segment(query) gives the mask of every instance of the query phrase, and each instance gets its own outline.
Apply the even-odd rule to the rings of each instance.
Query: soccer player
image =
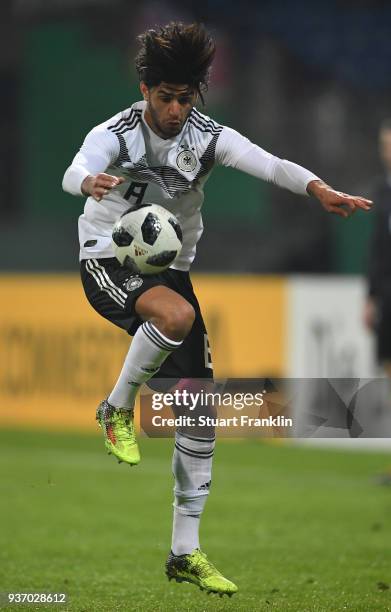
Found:
[[[164,27],[149,30],[139,36],[140,48],[136,61],[142,99],[91,130],[64,176],[63,188],[71,194],[87,196],[84,212],[79,219],[81,276],[87,298],[97,312],[134,337],[118,379],[111,393],[98,407],[97,418],[103,430],[106,448],[121,461],[136,465],[140,459],[133,423],[133,407],[139,386],[155,376],[179,380],[213,378],[205,325],[190,281],[189,270],[196,253],[196,245],[203,231],[201,208],[204,198],[204,186],[215,165],[230,166],[304,196],[313,195],[328,212],[347,217],[357,209],[369,210],[372,202],[336,191],[303,167],[273,156],[231,128],[221,125],[198,110],[195,105],[203,100],[215,51],[215,42],[201,24],[171,23]],[[173,460],[175,488],[172,548],[166,563],[167,577],[192,582],[209,592],[231,595],[237,591],[236,585],[222,576],[199,548],[199,522],[209,492],[215,439],[213,430],[197,437],[184,429],[176,432]],[[183,230],[183,246],[179,256],[166,272],[154,276],[134,276],[114,258],[111,240],[112,226],[127,209],[147,202],[160,204],[177,216]]]

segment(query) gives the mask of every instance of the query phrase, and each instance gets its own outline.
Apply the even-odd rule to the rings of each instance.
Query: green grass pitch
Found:
[[[133,469],[106,456],[100,435],[0,431],[1,476],[0,531],[0,591],[67,592],[70,603],[56,606],[19,605],[3,609],[81,611],[204,611],[215,610],[254,611],[360,611],[391,610],[391,488],[377,485],[374,477],[391,462],[391,456],[379,453],[330,451],[260,443],[256,441],[222,441],[217,444],[211,494],[204,515],[201,532],[203,549],[222,572],[238,584],[240,592],[231,599],[204,594],[192,585],[167,582],[163,567],[170,545],[172,501],[171,440],[141,440],[142,463]]]

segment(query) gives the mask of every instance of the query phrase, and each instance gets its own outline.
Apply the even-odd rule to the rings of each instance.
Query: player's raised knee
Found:
[[[162,318],[161,325],[164,327],[161,330],[166,336],[174,340],[182,340],[187,336],[191,329],[195,319],[195,311],[191,304],[185,300],[182,300],[173,307],[167,308]]]

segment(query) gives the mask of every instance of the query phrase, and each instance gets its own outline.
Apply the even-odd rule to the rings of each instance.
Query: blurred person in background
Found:
[[[383,174],[376,179],[372,187],[372,197],[376,204],[374,211],[374,226],[369,256],[368,289],[368,295],[364,310],[364,323],[369,330],[374,332],[376,338],[377,360],[379,365],[386,375],[391,379],[391,118],[387,118],[380,125],[378,140],[379,146],[379,153],[384,169]],[[376,480],[381,485],[391,485],[391,465],[385,468],[384,472],[379,474]],[[388,392],[386,394],[386,410],[390,409]]]
[[[382,176],[377,179],[372,188],[373,199],[376,204],[374,211],[374,226],[370,252],[368,283],[368,296],[364,311],[364,320],[366,327],[375,332],[377,344],[377,360],[387,375],[391,378],[391,117],[382,122],[379,132],[379,151],[384,170]]]
[[[203,228],[201,212],[204,185],[215,165],[230,166],[303,196],[313,195],[326,211],[346,218],[357,209],[370,210],[371,201],[336,191],[307,169],[270,154],[233,129],[219,124],[194,108],[207,87],[210,68],[215,54],[215,42],[200,24],[171,23],[163,28],[148,30],[139,37],[140,51],[136,59],[142,100],[91,130],[64,176],[62,188],[74,195],[87,196],[84,213],[79,220],[81,275],[87,298],[97,312],[134,337],[117,382],[109,395],[98,407],[97,417],[104,433],[106,448],[120,460],[136,466],[140,460],[134,427],[133,407],[139,387],[154,377],[184,380],[195,379],[212,379],[213,373],[203,318],[191,284],[189,272]],[[210,488],[215,438],[213,430],[200,437],[182,429],[176,432],[173,462],[175,493],[172,547],[166,565],[167,578],[190,582],[209,592],[231,595],[237,591],[236,585],[222,576],[199,548],[199,523]],[[164,206],[178,217],[183,233],[183,250],[169,269],[159,275],[139,276],[120,266],[114,255],[111,237],[114,224],[130,206],[138,207],[151,202]],[[243,113],[246,109],[247,91],[243,91]],[[237,317],[246,316],[245,305]]]

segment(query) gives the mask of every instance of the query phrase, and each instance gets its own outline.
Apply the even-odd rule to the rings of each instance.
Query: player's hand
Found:
[[[99,202],[104,195],[108,194],[111,189],[124,182],[124,177],[119,177],[110,175],[103,173],[101,173],[95,176],[90,175],[86,177],[83,181],[81,186],[81,190],[84,195],[92,196],[95,200]]]
[[[337,214],[345,218],[351,216],[357,209],[361,209],[365,211],[369,211],[373,205],[372,201],[360,196],[354,196],[341,192],[335,190],[322,181],[318,180],[314,180],[309,183],[307,187],[307,191],[319,200],[325,210],[330,213]]]

